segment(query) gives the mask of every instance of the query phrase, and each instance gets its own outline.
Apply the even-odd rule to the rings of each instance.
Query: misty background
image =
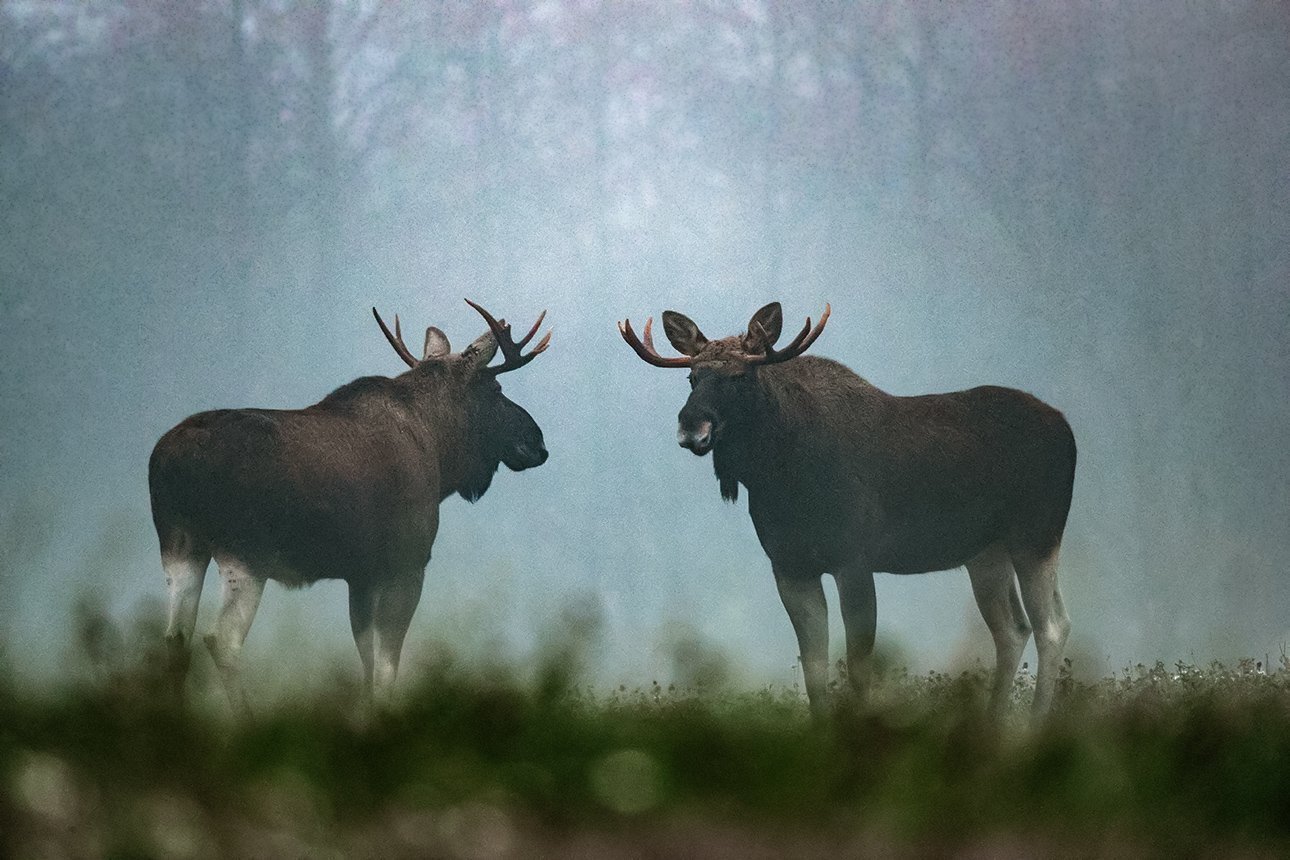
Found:
[[[710,465],[675,445],[675,417],[688,391],[684,373],[648,367],[619,340],[614,323],[680,309],[714,337],[741,331],[756,307],[781,299],[790,328],[831,301],[834,316],[812,352],[838,359],[886,391],[908,395],[997,383],[1027,389],[1066,412],[1081,452],[1060,577],[1074,626],[1069,651],[1088,675],[1138,662],[1277,657],[1289,637],[1290,397],[1290,14],[1283,3],[982,2],[499,2],[0,0],[0,642],[20,674],[51,678],[69,652],[73,602],[89,596],[118,617],[159,610],[164,586],[148,509],[145,462],[156,438],[191,412],[225,406],[304,407],[351,378],[403,369],[369,315],[372,304],[415,331],[437,324],[459,348],[484,329],[463,295],[522,325],[547,307],[553,347],[503,386],[544,428],[552,458],[541,469],[500,476],[478,505],[448,500],[404,665],[443,642],[479,659],[525,659],[583,615],[600,617],[590,676],[607,683],[685,680],[685,654],[721,652],[738,679],[791,683],[796,645],[744,506],[721,503]],[[879,576],[879,638],[913,669],[948,669],[993,656],[963,570],[916,577]],[[357,676],[341,582],[292,593],[270,584],[246,648],[249,677],[280,663],[320,672],[331,658]],[[199,631],[213,618],[219,586],[208,578]]]

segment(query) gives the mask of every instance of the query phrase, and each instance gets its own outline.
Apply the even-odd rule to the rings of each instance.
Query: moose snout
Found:
[[[514,446],[504,461],[511,470],[518,471],[542,465],[548,459],[549,453],[543,444],[532,445],[525,443],[521,443]]]
[[[710,420],[701,420],[692,427],[686,427],[684,423],[679,424],[677,436],[679,445],[691,451],[695,454],[701,456],[711,450],[713,443],[713,426]]]

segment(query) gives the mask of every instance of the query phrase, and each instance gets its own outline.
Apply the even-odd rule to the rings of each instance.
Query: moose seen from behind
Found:
[[[913,574],[966,566],[976,601],[995,642],[997,660],[990,701],[996,715],[1005,707],[1025,645],[1033,629],[1039,662],[1032,711],[1040,716],[1049,708],[1070,624],[1057,583],[1058,553],[1071,501],[1076,455],[1073,432],[1061,413],[1023,391],[998,387],[910,397],[888,395],[834,360],[802,355],[821,334],[829,315],[829,307],[813,329],[810,320],[784,349],[774,349],[782,328],[781,306],[774,302],[755,313],[745,334],[709,341],[689,318],[671,311],[663,313],[664,332],[681,357],[663,357],[653,348],[650,318],[640,339],[628,321],[618,324],[622,337],[644,361],[659,367],[688,367],[691,392],[679,415],[678,443],[699,456],[711,453],[722,497],[734,502],[742,485],[747,491],[749,512],[798,640],[808,698],[815,717],[825,714],[828,660],[828,619],[821,575],[835,575],[846,636],[848,674],[856,693],[863,698],[869,683],[876,622],[874,572]]]
[[[403,341],[397,315],[393,334],[373,308],[380,329],[410,369],[397,377],[363,377],[337,389],[316,404],[300,410],[233,409],[204,412],[188,418],[161,437],[148,463],[151,503],[169,595],[166,635],[171,677],[177,697],[182,694],[205,572],[213,556],[222,581],[222,604],[212,631],[204,638],[235,710],[248,711],[238,672],[239,656],[268,578],[293,588],[329,578],[348,583],[351,630],[363,664],[365,693],[387,696],[395,680],[402,645],[418,600],[438,525],[440,503],[455,492],[472,503],[485,493],[500,462],[517,471],[539,466],[548,458],[542,432],[529,413],[503,395],[497,376],[525,365],[549,345],[549,331],[528,354],[522,351],[539,329],[545,312],[519,342],[512,339],[510,326],[467,300],[485,319],[489,330],[457,354],[442,331],[428,327],[422,357],[417,359]],[[500,346],[504,361],[488,366]]]

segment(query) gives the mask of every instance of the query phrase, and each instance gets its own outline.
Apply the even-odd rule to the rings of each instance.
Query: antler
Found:
[[[378,324],[387,339],[396,352],[409,367],[416,367],[419,363],[402,339],[398,315],[395,315],[395,330],[392,334],[374,306],[372,310]]]
[[[810,347],[823,331],[831,312],[831,306],[826,301],[826,307],[817,325],[812,330],[810,317],[808,317],[802,329],[792,341],[781,350],[777,350],[768,345],[764,354],[752,355],[745,354],[741,357],[751,364],[773,364],[782,362],[800,355]]]
[[[690,367],[693,363],[693,356],[669,357],[661,356],[654,347],[652,339],[652,317],[648,317],[643,331],[644,343],[637,337],[628,319],[618,323],[618,328],[622,337],[643,360],[652,365],[660,367]]]
[[[549,330],[531,352],[522,355],[522,350],[536,334],[547,313],[544,309],[526,335],[517,342],[512,339],[511,326],[503,320],[499,321],[481,306],[469,299],[464,300],[484,318],[493,334],[504,357],[502,364],[486,368],[487,372],[495,375],[522,367],[546,349],[553,333]]]

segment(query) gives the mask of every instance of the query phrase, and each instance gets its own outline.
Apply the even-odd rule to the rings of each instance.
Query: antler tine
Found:
[[[403,341],[399,327],[398,316],[395,317],[395,332],[391,332],[374,306],[372,311],[377,322],[386,338],[399,356],[409,367],[416,367],[419,363]]]
[[[818,338],[822,332],[831,314],[831,305],[826,302],[825,309],[814,329],[811,328],[811,317],[807,318],[803,327],[790,343],[780,350],[768,347],[764,355],[745,356],[750,363],[761,364],[773,364],[788,360],[804,353]]]
[[[551,330],[546,334],[535,348],[527,354],[523,354],[522,350],[536,333],[545,317],[546,310],[542,311],[535,323],[529,331],[518,343],[512,338],[510,325],[496,319],[483,307],[469,299],[464,300],[483,317],[488,324],[504,357],[503,363],[486,369],[495,375],[522,367],[547,348],[551,338]]]
[[[490,329],[498,340],[499,346],[503,346],[503,342],[510,339],[505,337],[506,327],[481,306],[466,297],[465,302],[474,309],[484,318]]]
[[[523,348],[534,336],[540,327],[545,317],[547,311],[544,309],[539,316],[537,320],[530,329],[528,333],[516,344],[518,348]],[[548,331],[547,339],[549,340],[550,333]],[[540,350],[535,349],[534,354]]]
[[[652,316],[648,317],[642,333],[642,341],[647,350],[655,355],[659,355],[652,339]]]
[[[671,357],[663,357],[653,348],[652,335],[652,317],[648,317],[644,329],[644,344],[637,336],[631,325],[630,320],[625,320],[617,324],[620,334],[628,345],[646,362],[657,367],[691,367],[693,359],[689,356]]]
[[[796,336],[782,349],[768,349],[768,353],[777,354],[786,354],[798,349],[811,331],[812,319],[808,315],[803,326]]]
[[[805,341],[798,348],[799,354],[809,348],[818,338],[822,332],[831,314],[831,305],[826,301],[826,306],[817,324]]]

